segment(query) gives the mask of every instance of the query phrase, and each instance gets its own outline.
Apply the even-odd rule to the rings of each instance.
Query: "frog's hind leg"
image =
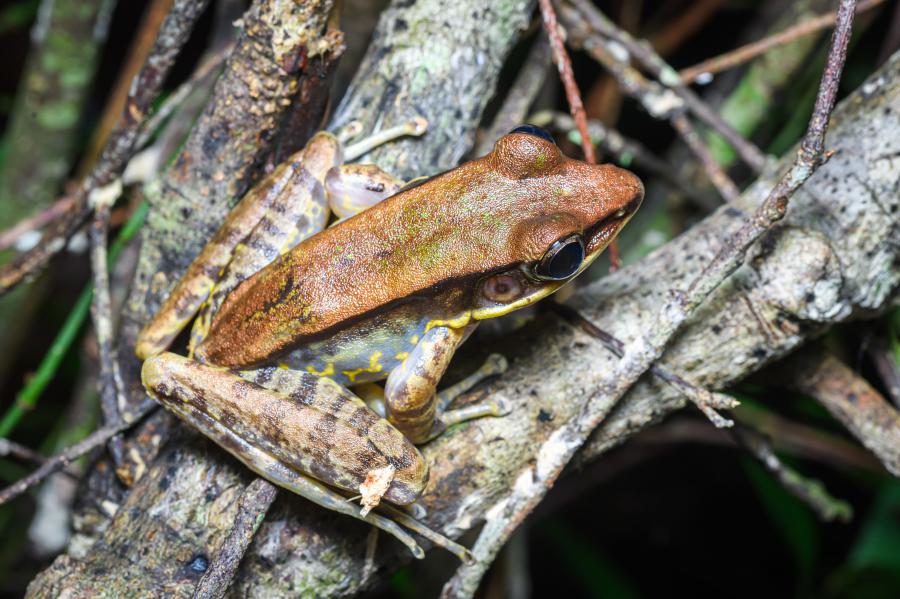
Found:
[[[194,316],[210,295],[222,271],[232,259],[234,248],[247,237],[269,208],[271,204],[289,182],[293,174],[289,167],[285,166],[275,171],[245,195],[235,208],[230,212],[221,226],[193,261],[185,274],[178,282],[152,320],[140,333],[136,345],[136,354],[142,359],[158,354],[167,349],[185,326]]]
[[[341,147],[336,138],[329,133],[317,133],[307,144],[305,148],[280,165],[277,170],[283,171],[286,181],[273,194],[265,209],[244,237],[233,249],[230,261],[225,265],[206,302],[202,307],[192,330],[189,348],[192,352],[206,336],[213,316],[229,293],[243,281],[307,238],[324,229],[329,215],[323,184],[328,169],[341,161]]]
[[[474,559],[468,549],[431,529],[417,519],[415,515],[417,511],[424,511],[421,507],[414,503],[401,507],[408,508],[414,513],[407,513],[404,509],[383,502],[375,509],[390,515],[390,520],[427,539],[436,546],[441,547],[454,554],[467,564]],[[277,368],[267,368],[254,371],[248,371],[242,374],[261,386],[294,397],[300,397],[304,394],[309,394],[311,380],[330,385],[334,383],[329,379],[324,379],[302,372]],[[317,481],[313,481],[321,487],[321,491],[340,498],[346,505],[350,505],[344,496]],[[379,396],[383,398],[383,393],[373,392],[366,402],[368,406],[370,401],[379,401]],[[372,523],[393,536],[394,532],[377,523]],[[360,513],[354,507],[354,517],[360,517]],[[371,384],[371,391],[381,388],[376,385]],[[358,386],[365,389],[369,384]],[[310,499],[324,505],[317,499]],[[370,517],[374,512],[367,512]]]
[[[420,453],[398,431],[369,411],[362,402],[332,380],[301,372],[267,369],[245,373],[273,388],[267,388],[226,369],[206,365],[172,353],[164,353],[145,360],[142,372],[142,382],[150,395],[261,476],[322,506],[370,523],[399,539],[419,558],[423,553],[407,531],[415,532],[467,560],[470,556],[466,549],[405,516],[389,517],[383,513],[363,512],[331,484],[352,492],[363,484],[371,470],[392,466],[396,473],[385,496],[390,501],[409,503],[419,496],[427,480],[427,467]]]

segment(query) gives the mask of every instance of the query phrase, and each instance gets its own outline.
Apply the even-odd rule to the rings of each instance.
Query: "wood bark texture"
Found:
[[[787,219],[757,245],[751,259],[713,295],[677,337],[663,359],[669,369],[700,385],[720,389],[786,354],[835,323],[872,316],[896,301],[900,277],[900,54],[840,105],[833,119],[827,146],[837,152],[794,198]],[[253,476],[211,444],[186,431],[169,439],[128,493],[108,502],[109,519],[47,569],[29,587],[30,597],[83,597],[143,595],[190,596],[203,572],[194,571],[199,559],[215,555],[233,523],[242,490]],[[470,396],[493,395],[514,405],[511,415],[460,425],[423,449],[431,465],[431,478],[424,499],[428,524],[455,538],[498,512],[497,502],[520,477],[529,475],[543,441],[576,412],[616,359],[595,340],[550,316],[530,325],[503,346],[512,361],[510,371]],[[416,48],[437,45],[437,34],[411,17],[441,2],[396,3],[386,12],[364,65],[334,121],[335,128],[352,116],[374,129],[415,113],[430,119],[433,127],[423,141],[407,141],[374,154],[398,175],[423,174],[452,165],[467,149],[481,108],[492,90],[504,52],[482,50],[497,62],[478,63],[481,44],[497,41],[483,29],[496,27],[497,14],[507,15],[505,49],[509,49],[526,7],[486,15],[454,13],[454,42],[467,50],[445,51],[443,60],[452,61],[456,52],[477,57],[467,64],[490,71],[475,86],[473,74],[435,64],[435,72],[421,71],[393,35]],[[250,597],[351,595],[370,585],[407,556],[402,547],[381,535],[373,575],[364,579],[368,526],[317,508],[299,498],[280,492],[241,565],[231,594]],[[737,204],[724,207],[642,261],[579,290],[571,301],[589,318],[627,343],[652,321],[670,291],[688,285],[764,196],[793,158],[791,154],[744,193]],[[684,399],[647,376],[633,389],[581,454],[584,459],[596,456],[684,404]],[[149,231],[163,231],[168,247],[198,248],[199,239],[178,237],[183,224],[161,204]],[[185,257],[157,259],[168,285]],[[108,486],[101,472],[83,492],[95,502]],[[153,420],[138,430],[137,437],[153,437]],[[151,306],[167,287],[154,284]],[[207,198],[196,198],[195,207],[207,210]],[[135,320],[146,315],[131,307]],[[448,102],[462,107],[458,116]],[[408,38],[412,30],[425,38]],[[213,210],[224,212],[225,200]]]

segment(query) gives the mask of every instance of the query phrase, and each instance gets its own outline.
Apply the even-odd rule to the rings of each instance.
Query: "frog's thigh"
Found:
[[[218,388],[239,391],[236,387],[253,384],[225,370],[212,368],[176,355],[166,353],[145,361],[142,377],[145,387],[157,400],[227,451],[253,471],[271,482],[306,498],[321,506],[365,521],[384,530],[405,544],[416,557],[422,558],[423,552],[413,538],[395,522],[379,514],[372,513],[362,516],[358,508],[349,502],[345,496],[303,473],[274,454],[269,446],[253,435],[248,436],[240,421],[247,414],[230,414],[215,393],[200,388],[203,383],[215,382]],[[245,387],[242,396],[253,404],[259,403],[252,390]],[[266,414],[257,414],[249,423],[258,422]]]
[[[373,471],[392,467],[394,473],[382,497],[397,504],[409,504],[420,496],[427,481],[427,463],[412,443],[387,422],[379,418],[351,393],[331,380],[297,372],[302,383],[296,393],[289,394],[265,388],[224,369],[205,365],[170,352],[145,360],[141,379],[148,392],[170,410],[190,424],[200,423],[205,433],[252,468],[256,467],[244,449],[250,447],[263,451],[277,461],[326,483],[354,493]],[[244,443],[236,447],[232,439],[236,436]]]
[[[403,186],[403,182],[372,164],[352,164],[335,167],[329,170],[325,180],[325,187],[328,197],[331,210],[341,219],[349,217],[363,211],[395,193]]]
[[[142,359],[162,352],[169,346],[209,296],[222,270],[231,261],[235,247],[249,235],[263,217],[274,197],[272,191],[282,186],[286,173],[282,168],[274,172],[247,193],[229,214],[219,229],[207,243],[171,292],[152,320],[140,333],[136,345],[136,354]]]
[[[234,249],[233,256],[216,284],[206,304],[202,308],[191,333],[191,348],[195,347],[205,338],[214,314],[231,291],[239,284],[306,239],[323,230],[328,219],[329,212],[322,183],[299,162],[290,162],[281,166],[288,177],[282,186],[269,190],[272,197],[268,208],[243,241]]]

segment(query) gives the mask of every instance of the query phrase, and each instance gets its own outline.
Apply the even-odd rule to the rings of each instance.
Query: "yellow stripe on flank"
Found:
[[[395,357],[398,361],[403,361],[407,359],[409,355],[409,353],[404,351],[396,354]]]
[[[382,355],[382,351],[376,351],[371,354],[368,368],[360,368],[353,370],[346,370],[342,373],[348,378],[351,383],[355,382],[356,377],[363,372],[376,373],[382,372],[383,368],[379,361]]]
[[[444,320],[433,320],[428,322],[425,328],[425,333],[434,328],[439,326],[454,329],[460,329],[468,325],[471,320],[472,314],[469,310],[460,316],[454,319]]]
[[[312,374],[319,376],[325,376],[325,377],[334,375],[335,371],[333,362],[329,362],[326,366],[322,371],[318,371],[312,366],[307,366],[307,371]]]

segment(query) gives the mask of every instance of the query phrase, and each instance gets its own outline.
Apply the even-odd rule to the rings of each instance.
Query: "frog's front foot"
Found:
[[[502,354],[491,353],[481,367],[467,377],[437,394],[437,411],[433,428],[425,441],[429,441],[439,436],[451,426],[467,421],[484,417],[501,417],[510,413],[511,407],[508,401],[502,398],[493,398],[452,410],[450,406],[455,399],[473,388],[487,378],[504,373],[508,367],[508,362]]]

